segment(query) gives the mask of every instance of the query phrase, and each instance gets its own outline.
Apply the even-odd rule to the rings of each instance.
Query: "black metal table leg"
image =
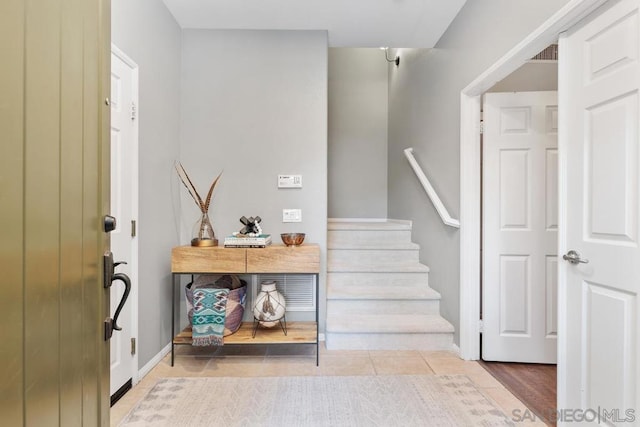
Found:
[[[176,282],[180,276],[174,273],[172,275],[172,310],[171,333],[171,367],[175,366],[174,365],[174,349],[175,343],[174,345],[175,329],[175,304]]]
[[[316,299],[315,316],[316,324],[316,366],[319,367],[319,274],[316,273],[315,275]]]

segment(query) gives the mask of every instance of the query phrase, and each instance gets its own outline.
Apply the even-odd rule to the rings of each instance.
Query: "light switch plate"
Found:
[[[302,188],[302,175],[278,175],[278,188]]]
[[[303,221],[301,219],[301,209],[283,209],[283,223],[299,222]]]

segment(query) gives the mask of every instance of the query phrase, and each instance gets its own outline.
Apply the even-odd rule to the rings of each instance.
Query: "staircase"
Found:
[[[450,350],[453,342],[453,326],[439,315],[440,294],[428,286],[429,267],[419,263],[419,246],[411,241],[411,222],[391,220],[375,222],[345,221],[329,223],[328,232],[326,345],[327,349],[378,350]]]

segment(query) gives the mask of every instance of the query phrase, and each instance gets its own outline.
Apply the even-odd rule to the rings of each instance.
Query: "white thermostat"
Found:
[[[278,175],[278,188],[302,188],[302,175]]]

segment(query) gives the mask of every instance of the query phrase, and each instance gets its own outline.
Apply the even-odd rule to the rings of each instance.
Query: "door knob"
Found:
[[[587,259],[582,259],[580,255],[577,251],[573,250],[571,250],[566,253],[568,254],[563,255],[563,259],[567,261],[572,264],[585,263],[585,264],[589,262],[589,260]]]
[[[115,230],[116,228],[116,218],[110,215],[105,215],[103,218],[103,225],[104,231],[108,233]]]

